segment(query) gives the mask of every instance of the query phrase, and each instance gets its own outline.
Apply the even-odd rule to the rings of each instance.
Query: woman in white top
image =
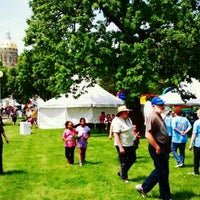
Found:
[[[131,119],[128,117],[130,109],[129,108],[128,110],[126,106],[120,106],[119,108],[118,106],[118,111],[115,118],[113,119],[111,127],[112,127],[112,131],[114,135],[114,144],[116,147],[118,153],[120,164],[120,170],[118,174],[121,178],[123,181],[128,182],[128,172],[131,166],[132,166],[136,159],[136,152],[134,147],[134,143],[135,137],[133,133],[133,125]]]

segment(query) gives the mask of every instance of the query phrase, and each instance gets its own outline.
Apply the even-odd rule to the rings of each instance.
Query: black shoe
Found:
[[[121,173],[119,172],[116,174],[120,177],[121,177]]]

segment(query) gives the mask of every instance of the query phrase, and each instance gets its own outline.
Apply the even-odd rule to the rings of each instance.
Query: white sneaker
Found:
[[[192,172],[187,173],[190,175],[198,176],[199,174]]]
[[[179,167],[177,168],[183,167],[183,163],[179,164],[178,164],[174,167]]]
[[[145,197],[146,199],[147,195],[144,191],[142,187],[142,184],[138,184],[140,185],[136,185],[135,187],[137,191],[141,194],[144,199]]]

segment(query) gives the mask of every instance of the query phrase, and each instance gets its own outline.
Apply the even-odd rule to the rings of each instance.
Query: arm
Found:
[[[196,137],[196,133],[193,133],[191,139],[189,147],[189,150],[192,150],[194,141]]]
[[[190,128],[189,126],[185,132],[183,132],[183,135],[185,135],[191,130],[191,126]]]
[[[151,132],[149,131],[145,133],[145,137],[146,137],[150,145],[154,147],[156,149],[156,153],[159,155],[161,152],[160,146],[158,145]]]
[[[121,142],[120,138],[119,133],[114,133],[114,134],[116,141],[117,144],[119,148],[120,153],[123,154],[125,153],[125,151],[121,143]]]
[[[3,137],[4,137],[7,144],[9,143],[9,141],[7,135],[6,136],[5,132],[2,132]]]
[[[113,131],[112,124],[111,124],[109,132],[109,139],[112,140],[113,135]]]

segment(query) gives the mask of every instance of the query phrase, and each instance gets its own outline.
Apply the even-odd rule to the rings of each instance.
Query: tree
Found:
[[[25,40],[26,45],[33,47],[21,55],[19,66],[18,83],[18,87],[21,88],[21,92],[30,95],[39,95],[46,99],[64,92],[68,91],[70,86],[74,81],[74,75],[78,76],[77,82],[81,81],[83,78],[95,80],[99,79],[105,88],[109,85],[113,87],[112,91],[122,89],[126,90],[130,99],[138,97],[143,93],[161,93],[162,89],[170,86],[174,87],[187,76],[199,79],[200,76],[198,72],[200,65],[198,58],[198,53],[200,49],[199,28],[200,23],[199,6],[200,0],[195,0],[188,1],[186,0],[150,0],[148,1],[142,0],[65,0],[61,1],[55,0],[50,1],[32,0],[29,2],[33,12],[32,18],[27,21],[28,25]],[[116,27],[113,30],[108,28],[112,26]],[[31,86],[32,90],[27,89]]]

